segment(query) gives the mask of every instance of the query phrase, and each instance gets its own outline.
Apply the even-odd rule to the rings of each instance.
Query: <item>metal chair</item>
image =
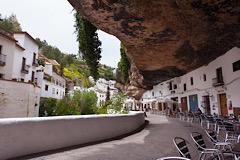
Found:
[[[214,146],[214,148],[218,149],[224,152],[228,151],[231,152],[232,150],[232,148],[231,143],[227,142],[223,142],[219,140],[217,135],[215,131],[209,130],[205,130],[206,134],[213,144]]]
[[[200,150],[200,155],[199,159],[204,159],[208,158],[205,156],[209,155],[213,158],[218,158],[220,160],[224,160],[224,159],[223,155],[221,151],[217,149],[211,149],[207,148],[205,143],[203,139],[203,137],[200,133],[196,132],[192,132],[191,135],[192,138],[194,142],[198,149],[199,152]]]
[[[231,141],[235,143],[238,141],[238,135],[235,134],[234,125],[232,123],[228,122],[223,122],[224,127],[223,130],[225,133],[225,142],[230,142],[228,141],[232,142]]]
[[[190,160],[190,159],[182,157],[165,157],[157,159],[158,160]]]
[[[191,156],[186,143],[185,139],[184,139],[180,137],[175,137],[173,140],[173,142],[181,156],[182,157],[191,159]]]

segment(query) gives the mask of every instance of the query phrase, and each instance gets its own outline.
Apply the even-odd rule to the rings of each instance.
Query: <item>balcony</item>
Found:
[[[27,74],[29,73],[29,65],[23,65],[21,71],[22,73]]]
[[[2,54],[0,54],[0,66],[5,66],[6,64],[6,55]]]
[[[39,60],[35,59],[32,64],[33,66],[38,67],[39,65],[38,61]]]
[[[223,77],[221,78],[214,78],[212,79],[212,83],[213,87],[223,86],[224,84]]]

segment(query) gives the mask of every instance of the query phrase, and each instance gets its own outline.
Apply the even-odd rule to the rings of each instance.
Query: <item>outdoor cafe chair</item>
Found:
[[[182,157],[164,157],[157,159],[158,160],[190,160],[190,159]]]
[[[192,132],[191,135],[192,138],[194,142],[197,147],[198,151],[200,151],[200,158],[198,159],[202,159],[200,160],[207,158],[211,158],[209,159],[214,158],[212,159],[216,158],[220,160],[224,160],[224,157],[221,151],[217,149],[213,149],[207,148],[205,143],[203,139],[203,137],[200,133],[196,132]],[[212,156],[210,157],[206,157],[207,155]]]
[[[220,141],[215,131],[211,130],[205,130],[207,136],[211,141],[216,149],[218,149],[224,152],[224,151],[228,151],[231,152],[232,150],[232,148],[231,143],[227,142],[224,142]]]
[[[182,157],[188,159],[192,159],[191,155],[190,154],[189,150],[187,146],[186,140],[180,137],[175,137],[173,141],[175,146],[176,146],[177,149],[181,156]],[[209,151],[209,150],[207,151],[205,150],[201,152],[198,158],[200,160],[206,160],[210,159],[209,160],[213,158],[214,157],[207,157],[207,155],[215,153],[216,152],[211,151],[213,150]],[[224,160],[222,159],[217,157],[218,159],[219,160]],[[215,156],[214,158],[216,158]]]
[[[238,138],[238,135],[235,133],[234,124],[233,124],[229,122],[223,122],[223,126],[224,126],[223,130],[225,134],[225,142],[230,142],[228,141],[233,142],[235,142],[233,143],[237,142]]]
[[[187,146],[187,144],[185,140],[186,139],[184,139],[180,137],[175,137],[173,140],[173,142],[181,156],[182,157],[191,159],[191,156],[189,150]]]

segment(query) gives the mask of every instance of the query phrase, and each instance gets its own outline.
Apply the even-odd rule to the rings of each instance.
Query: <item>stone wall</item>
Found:
[[[33,85],[29,83],[18,82],[14,81],[4,80],[0,80],[0,118],[24,117],[37,117],[39,112],[40,88],[36,87]]]
[[[138,113],[132,113],[124,115],[97,115],[75,116],[50,117],[34,118],[24,118],[4,119],[0,119],[0,159],[6,159],[30,154],[72,146],[77,145],[100,141],[112,138],[129,133],[134,131],[144,124],[145,120],[144,114],[142,112]]]

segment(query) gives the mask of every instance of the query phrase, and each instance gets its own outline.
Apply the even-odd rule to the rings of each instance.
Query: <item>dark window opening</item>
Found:
[[[36,53],[33,53],[33,64],[36,64]]]
[[[24,82],[24,80],[25,79],[21,78],[21,82]]]
[[[173,89],[172,84],[172,82],[169,82],[169,90],[171,91]]]
[[[23,57],[22,60],[22,70],[25,70],[26,60],[27,59]]]
[[[3,79],[4,78],[4,74],[1,74],[0,72],[0,79]]]
[[[216,69],[217,81],[219,83],[223,83],[223,78],[222,71],[222,67],[220,67]]]
[[[47,85],[45,85],[45,91],[48,91],[49,86]]]
[[[191,85],[195,84],[193,82],[193,77],[190,78]]]
[[[154,97],[154,92],[152,92],[152,96]]]
[[[34,82],[35,78],[35,72],[33,70],[32,73],[31,81]]]
[[[206,74],[203,75],[203,80],[206,81]]]
[[[2,45],[0,45],[0,54],[2,54]]]
[[[233,72],[240,70],[240,60],[237,61],[232,64],[233,66]]]
[[[177,89],[177,85],[175,83],[173,87],[175,89]]]
[[[182,86],[184,87],[184,91],[188,90],[187,89],[186,83]]]

